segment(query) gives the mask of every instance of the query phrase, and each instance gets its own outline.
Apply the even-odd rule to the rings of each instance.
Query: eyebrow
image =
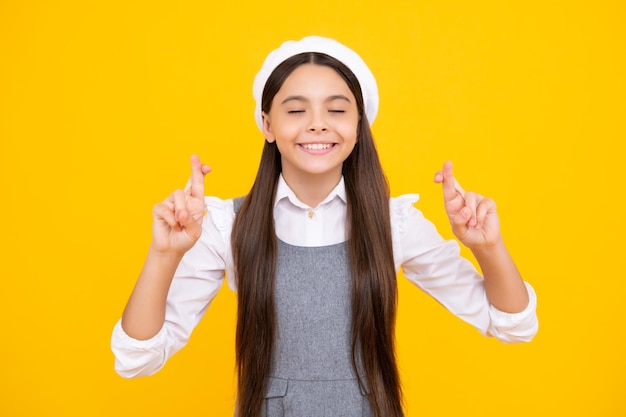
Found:
[[[300,95],[291,95],[293,96],[289,96],[282,101],[281,104],[283,104],[287,103],[291,101],[297,101],[306,102],[310,101],[305,97]],[[344,95],[333,95],[331,96],[330,96],[323,101],[327,102],[331,102],[337,100],[343,100],[349,103],[351,102],[349,98]]]

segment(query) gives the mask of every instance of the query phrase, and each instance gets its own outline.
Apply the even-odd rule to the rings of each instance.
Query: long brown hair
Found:
[[[389,206],[389,189],[376,151],[372,134],[364,110],[361,88],[354,74],[342,63],[326,54],[316,53],[302,53],[289,58],[278,66],[269,77],[262,96],[262,111],[269,113],[273,99],[285,80],[298,66],[309,63],[327,66],[334,69],[344,79],[356,98],[360,118],[357,129],[357,143],[353,151],[343,164],[343,174],[346,188],[348,229],[348,252],[352,282],[352,318],[351,333],[352,365],[362,387],[369,393],[368,400],[375,417],[399,417],[403,415],[400,382],[396,363],[394,342],[397,299],[397,286],[392,247]],[[274,200],[281,167],[281,156],[275,144],[266,141],[255,181],[235,219],[232,235],[232,243],[238,291],[238,317],[236,335],[236,354],[238,373],[238,388],[237,413],[239,417],[258,417],[261,413],[268,378],[276,327],[274,292],[277,257],[277,243],[273,215]]]

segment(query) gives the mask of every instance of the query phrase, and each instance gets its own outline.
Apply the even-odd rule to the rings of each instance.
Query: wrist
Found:
[[[148,257],[161,262],[173,262],[178,263],[182,258],[186,252],[185,250],[176,250],[169,247],[163,247],[159,245],[153,241],[150,245],[148,255]]]
[[[503,240],[500,234],[496,239],[492,241],[486,242],[482,244],[468,247],[476,258],[490,257],[497,256],[502,253],[507,251]]]

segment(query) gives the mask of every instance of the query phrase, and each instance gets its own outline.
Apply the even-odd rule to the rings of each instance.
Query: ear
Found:
[[[275,140],[274,134],[273,134],[271,126],[271,122],[269,116],[264,112],[262,112],[263,132],[265,138],[268,143],[273,143]]]

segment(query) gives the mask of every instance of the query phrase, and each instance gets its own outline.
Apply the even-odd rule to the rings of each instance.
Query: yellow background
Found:
[[[463,186],[496,199],[506,241],[526,279],[534,285],[539,296],[540,332],[530,345],[505,345],[483,337],[401,279],[398,325],[398,353],[409,416],[498,415],[626,416],[624,237],[625,44],[624,5],[619,1],[324,1],[49,1],[0,1],[0,86],[1,257],[0,416],[224,416],[233,415],[235,295],[224,287],[189,342],[156,376],[126,381],[115,374],[109,344],[111,329],[121,313],[139,271],[150,240],[151,206],[187,181],[190,153],[197,153],[215,169],[206,180],[208,193],[227,198],[244,194],[251,185],[263,140],[253,121],[252,79],[267,53],[285,40],[316,33],[337,38],[363,55],[378,79],[382,103],[373,129],[393,193],[420,192],[419,208],[450,238],[439,187],[432,183],[433,172],[450,159]]]

